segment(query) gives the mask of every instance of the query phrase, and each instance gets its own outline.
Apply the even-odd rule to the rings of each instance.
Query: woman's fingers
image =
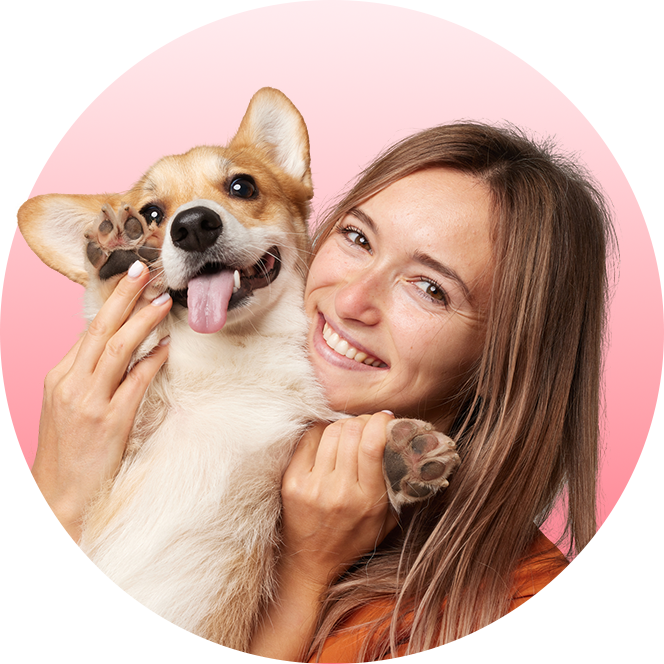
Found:
[[[309,496],[308,500],[317,500],[315,496],[323,497],[331,504],[338,502],[345,504],[364,504],[368,509],[379,508],[387,501],[383,467],[383,458],[387,437],[387,426],[394,416],[390,413],[383,412],[375,414],[343,419],[326,426],[318,423],[305,433],[294,454],[284,476],[283,489],[289,496],[300,492]]]
[[[389,423],[394,417],[391,413],[381,412],[370,416],[366,415],[339,420],[327,426],[318,423],[305,433],[291,461],[292,470],[305,470],[320,476],[336,473],[338,480],[357,482],[370,492],[384,486],[382,471],[383,456],[387,438],[386,430]]]
[[[140,263],[130,268],[130,273],[121,279],[88,328],[85,334],[75,361],[80,368],[93,373],[109,339],[117,332],[131,313],[137,300],[140,296],[141,291],[146,285],[149,279],[149,271]]]
[[[149,270],[141,263],[137,261],[130,269],[128,274],[121,279],[88,328],[81,341],[76,347],[78,351],[69,356],[69,369],[75,365],[79,379],[86,375],[95,376],[95,382],[92,388],[97,396],[110,400],[122,382],[133,353],[153,329],[167,314],[172,304],[170,296],[164,294],[154,301],[152,305],[145,306],[128,319],[149,279]]]
[[[111,398],[124,378],[125,374],[133,353],[155,327],[166,315],[172,305],[172,300],[168,294],[164,294],[156,299],[153,304],[144,307],[128,321],[108,340],[95,368],[95,372],[98,376],[96,389]]]
[[[287,557],[297,560],[298,570],[307,578],[317,580],[324,586],[363,555],[373,550],[397,522],[390,514],[382,468],[382,457],[386,441],[386,428],[393,416],[385,412],[370,416],[366,415],[337,421],[321,430],[321,426],[312,427],[299,446],[285,474],[282,488],[283,510],[283,549]]]
[[[335,468],[340,476],[348,482],[357,482],[358,474],[358,451],[366,425],[370,420],[370,416],[366,415],[355,417],[339,421],[340,427],[340,435],[336,447],[336,453]]]
[[[369,494],[380,494],[385,492],[385,483],[383,471],[383,461],[385,448],[387,440],[387,426],[394,416],[385,412],[380,412],[371,416],[364,427],[357,451],[358,484]]]
[[[294,473],[307,473],[311,472],[314,466],[319,443],[327,425],[323,423],[316,423],[309,428],[303,435],[298,444],[293,454],[288,468]]]
[[[340,420],[327,426],[323,432],[316,452],[316,456],[313,471],[317,476],[322,476],[330,474],[335,471],[339,444],[347,420]]]
[[[135,365],[127,374],[125,379],[119,387],[113,397],[112,402],[124,413],[136,413],[149,384],[166,360],[168,356],[168,344],[171,338],[166,336],[150,354]],[[127,434],[133,425],[133,418],[127,418]]]

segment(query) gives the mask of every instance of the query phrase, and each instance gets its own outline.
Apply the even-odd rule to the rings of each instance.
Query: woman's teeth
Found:
[[[339,335],[331,329],[326,322],[323,329],[323,336],[328,346],[333,350],[339,354],[360,363],[371,366],[378,367],[386,367],[387,365],[380,360],[356,349],[350,345],[347,341],[339,337]]]

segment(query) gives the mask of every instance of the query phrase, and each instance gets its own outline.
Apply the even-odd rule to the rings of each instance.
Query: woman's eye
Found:
[[[444,290],[434,282],[422,279],[413,283],[428,296],[434,300],[447,304],[447,296]]]
[[[346,227],[342,232],[351,243],[359,246],[366,249],[370,249],[369,243],[366,237],[356,229],[350,227]]]
[[[140,215],[141,214],[149,225],[153,224],[160,225],[164,218],[164,214],[163,210],[159,207],[153,204],[144,206],[140,211]]]

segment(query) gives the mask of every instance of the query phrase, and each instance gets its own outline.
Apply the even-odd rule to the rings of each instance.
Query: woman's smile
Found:
[[[310,321],[310,355],[318,378],[325,389],[333,408],[354,414],[369,413],[387,408],[400,415],[432,419],[441,418],[481,352],[483,336],[482,312],[488,298],[491,277],[490,208],[488,189],[471,176],[443,168],[433,168],[404,177],[349,212],[336,226],[323,243],[311,267],[304,301]]]
[[[336,325],[328,323],[322,314],[319,314],[319,321],[313,337],[318,352],[329,362],[347,370],[368,371],[374,369],[387,369],[387,365],[378,355],[378,353],[357,342],[344,332]]]

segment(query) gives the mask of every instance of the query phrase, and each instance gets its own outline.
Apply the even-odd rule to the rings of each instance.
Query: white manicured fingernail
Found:
[[[394,413],[392,411],[388,410],[382,410],[381,412],[394,416]]]
[[[127,274],[130,279],[135,279],[139,277],[142,273],[143,269],[143,264],[140,260],[136,260],[130,267]]]
[[[166,292],[160,295],[154,299],[151,303],[151,304],[155,306],[159,306],[165,303],[171,299],[169,294],[170,293]]]
[[[169,344],[171,340],[171,339],[170,335],[167,335],[159,341],[159,346],[165,346]]]

